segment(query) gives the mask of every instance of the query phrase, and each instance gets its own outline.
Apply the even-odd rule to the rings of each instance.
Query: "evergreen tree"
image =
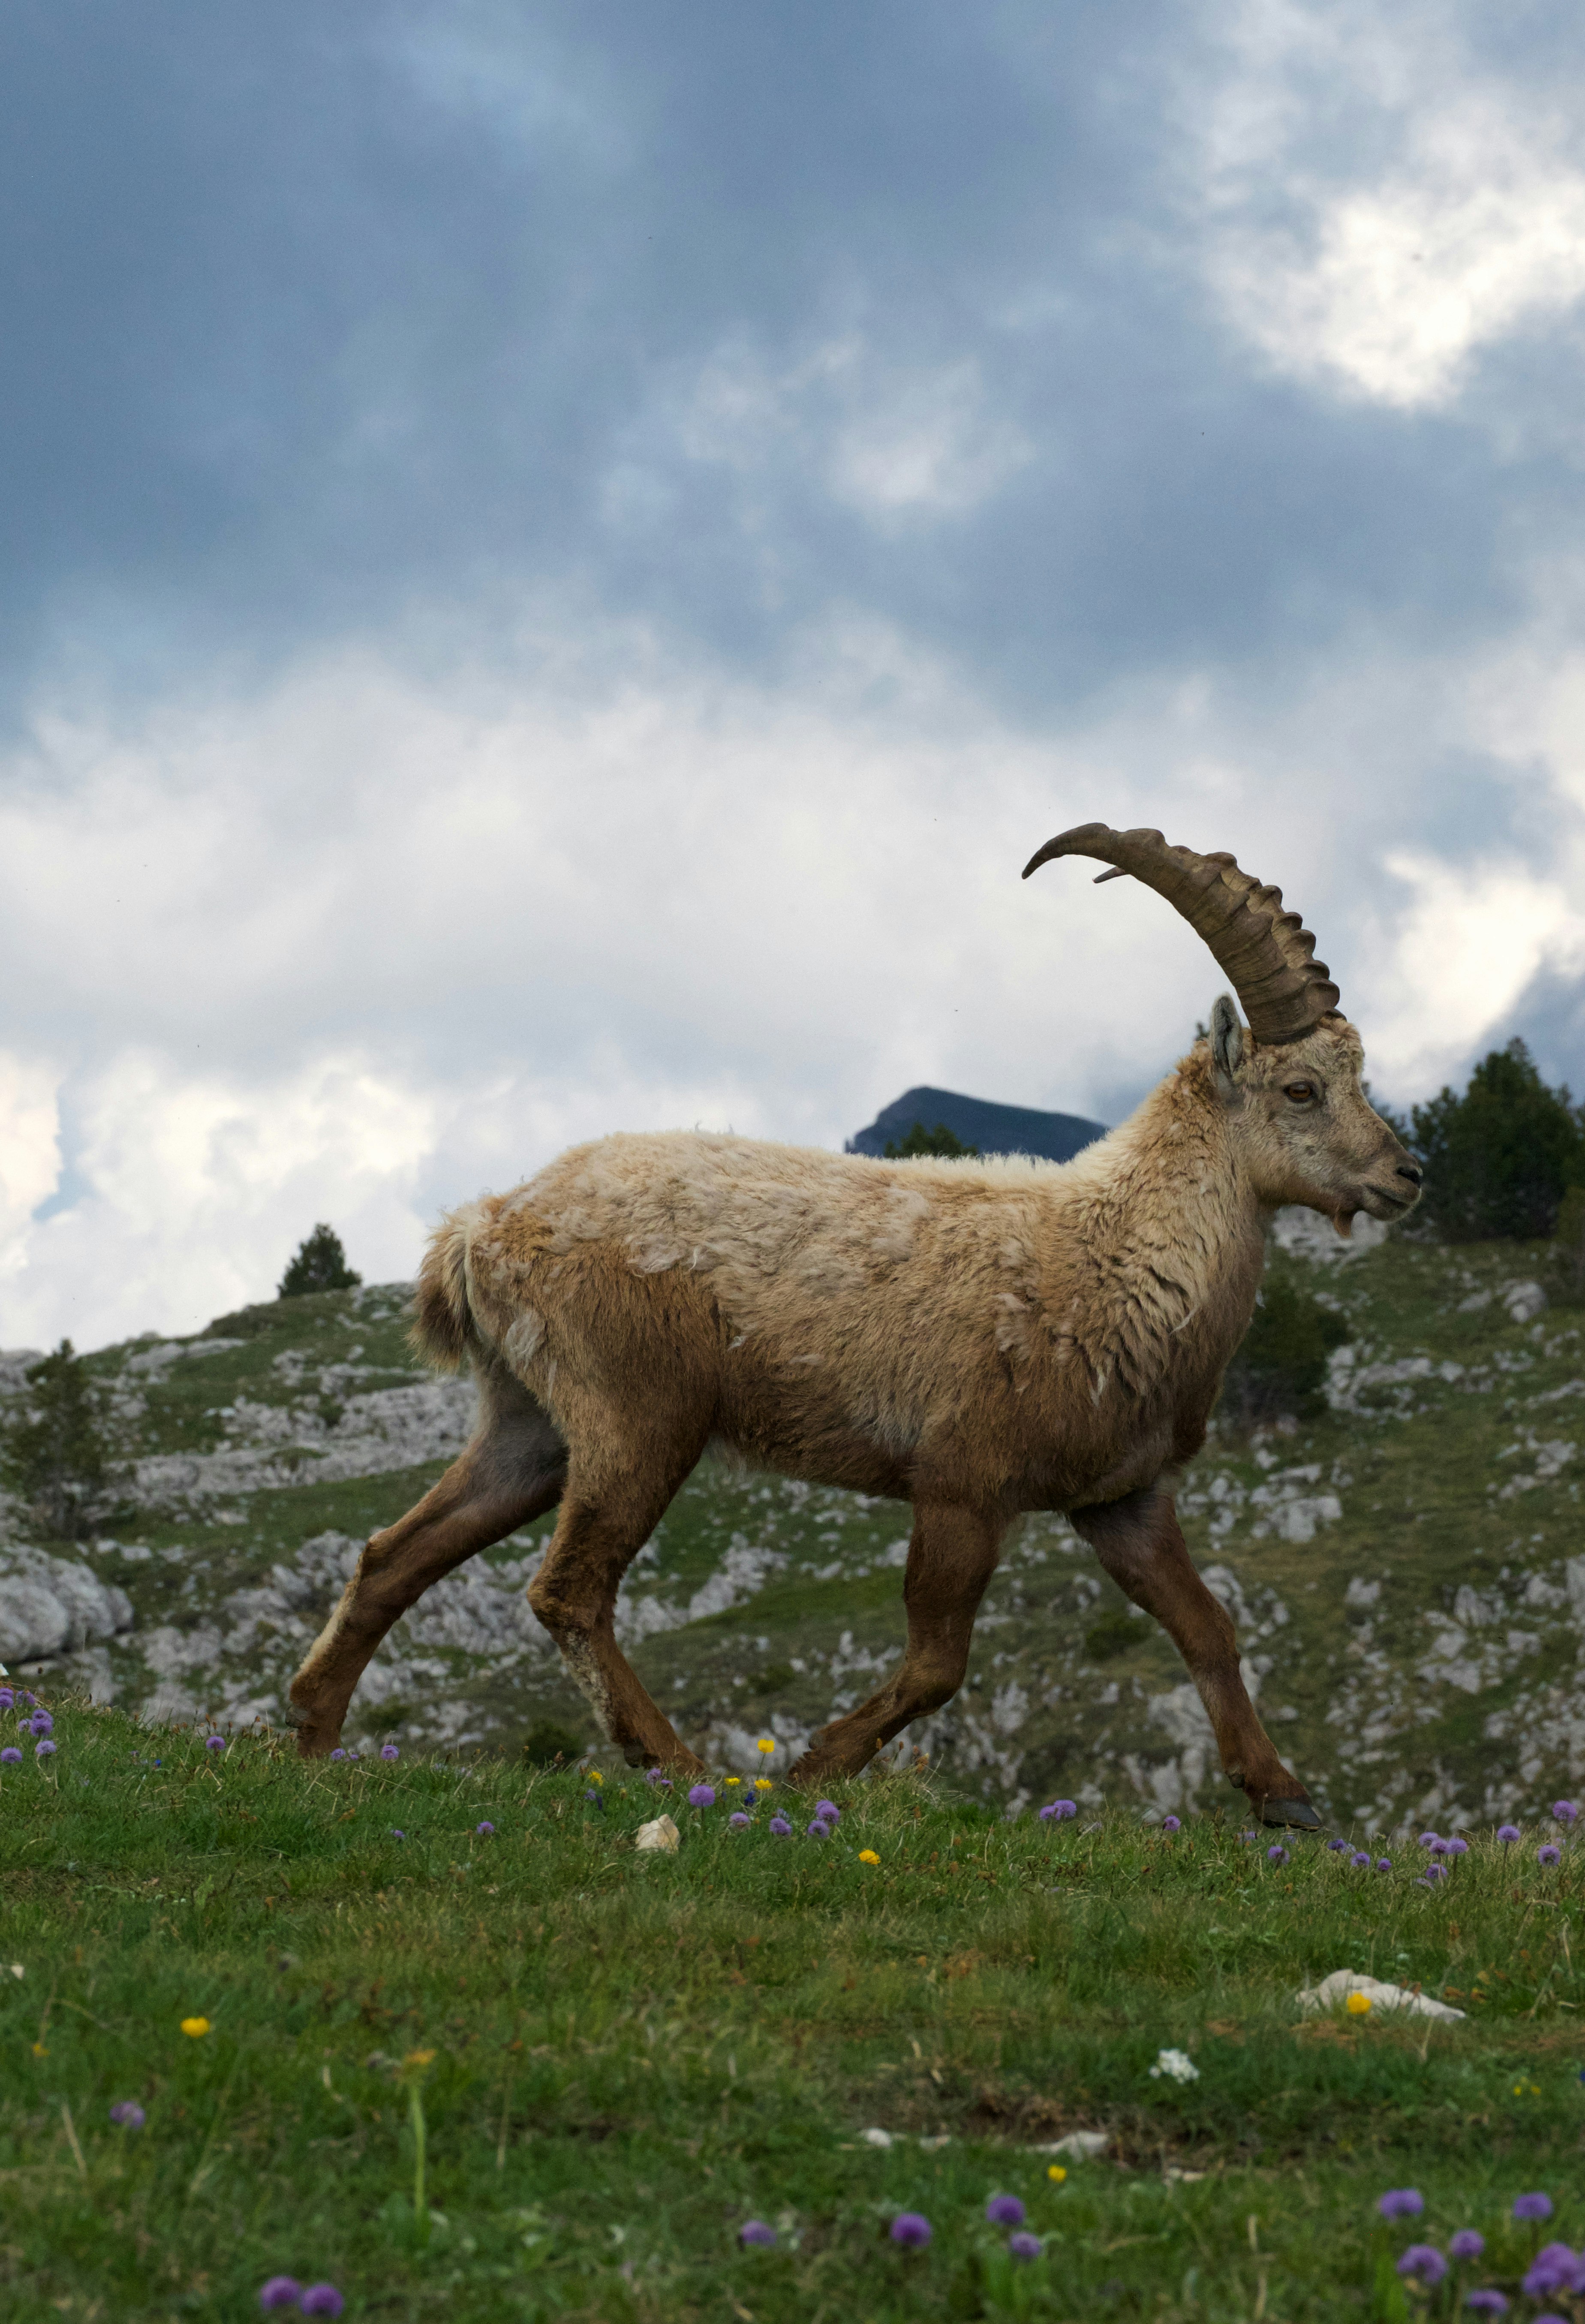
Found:
[[[981,1149],[963,1143],[944,1123],[927,1130],[921,1121],[916,1120],[901,1141],[888,1140],[883,1150],[885,1159],[934,1157],[948,1158],[979,1158]]]
[[[79,1539],[91,1529],[90,1507],[108,1479],[99,1394],[84,1361],[65,1338],[55,1351],[30,1368],[24,1376],[30,1394],[27,1408],[6,1426],[0,1445],[0,1481],[26,1502],[51,1539]]]
[[[303,1241],[288,1267],[279,1286],[278,1296],[282,1299],[316,1293],[354,1287],[362,1283],[362,1276],[348,1266],[342,1240],[328,1223],[319,1222]]]
[[[1548,1088],[1523,1040],[1516,1038],[1476,1066],[1461,1098],[1449,1088],[1413,1111],[1407,1140],[1427,1173],[1421,1212],[1446,1240],[1453,1242],[1506,1238],[1527,1239],[1551,1236],[1566,1190],[1585,1182],[1585,1121],[1566,1087]]]

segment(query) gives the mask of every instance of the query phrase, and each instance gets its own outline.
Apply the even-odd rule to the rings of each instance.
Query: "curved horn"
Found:
[[[1166,843],[1159,831],[1143,828],[1121,833],[1097,822],[1068,830],[1046,844],[1025,866],[1024,879],[1042,864],[1063,855],[1080,854],[1113,865],[1101,881],[1130,873],[1166,899],[1199,933],[1232,982],[1256,1040],[1278,1045],[1302,1038],[1327,1014],[1336,1011],[1340,995],[1325,964],[1313,959],[1314,938],[1294,912],[1283,910],[1281,890],[1261,885],[1224,852],[1205,855]]]

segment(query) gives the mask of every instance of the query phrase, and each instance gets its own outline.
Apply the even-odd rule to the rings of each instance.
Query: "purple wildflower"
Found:
[[[706,1783],[700,1783],[691,1786],[687,1795],[689,1804],[696,1808],[706,1808],[714,1804],[716,1795],[714,1786]]]
[[[1418,2190],[1406,2188],[1387,2190],[1378,2199],[1378,2210],[1383,2218],[1388,2219],[1419,2216],[1424,2209],[1424,2199]]]
[[[1485,2250],[1485,2239],[1478,2231],[1467,2228],[1456,2232],[1451,2239],[1449,2248],[1451,2256],[1456,2260],[1463,2261],[1479,2257]]]
[[[483,1821],[476,1825],[475,1830],[476,1836],[493,1836],[496,1828],[492,1821]]]
[[[141,2129],[146,2121],[144,2110],[136,2101],[127,2100],[114,2104],[109,2110],[109,2117],[112,2122],[127,2128]]]
[[[347,1751],[347,1757],[350,1762],[358,1762],[361,1758],[361,1755],[356,1749]]]
[[[38,1708],[27,1723],[30,1731],[36,1736],[49,1735],[52,1730],[54,1723],[52,1716],[47,1710]]]
[[[9,1687],[0,1687],[0,1709],[11,1710],[14,1704],[14,1693]]]
[[[893,2219],[889,2231],[890,2240],[905,2249],[922,2249],[931,2242],[933,2230],[929,2222],[923,2215],[905,2211]]]
[[[1522,2288],[1529,2297],[1541,2298],[1560,2291],[1571,2292],[1575,2289],[1579,2270],[1576,2255],[1569,2246],[1553,2241],[1543,2246],[1522,2282]]]
[[[210,1751],[223,1751],[226,1747],[226,1738],[218,1734],[212,1734],[206,1739],[206,1748]]]
[[[739,1829],[748,1828],[751,1821],[751,1816],[740,1811],[733,1813],[728,1820],[730,1827]]]
[[[1451,1843],[1447,1840],[1439,1837],[1431,1841],[1430,1853],[1435,1857],[1443,1857],[1451,1852]]]
[[[1392,1868],[1392,1861],[1385,1857],[1377,1860],[1376,1868],[1380,1872],[1389,1872]]]
[[[777,2241],[777,2229],[764,2222],[751,2218],[739,2229],[739,2240],[742,2245],[768,2247],[774,2246]]]
[[[1348,1850],[1350,1844],[1344,1838],[1337,1837],[1330,1840],[1327,1844],[1328,1852],[1337,1852]]]
[[[56,1753],[59,1748],[52,1739],[45,1738],[35,1744],[35,1757],[41,1760]],[[1557,1851],[1553,1851],[1554,1858]]]
[[[1076,1815],[1076,1804],[1073,1802],[1058,1800],[1043,1806],[1038,1812],[1039,1819],[1046,1821],[1063,1821]]]
[[[652,1787],[668,1790],[673,1787],[670,1779],[659,1768],[650,1768],[646,1771],[645,1781]]]
[[[339,2318],[345,2309],[345,2300],[336,2288],[328,2282],[321,2282],[306,2288],[301,2296],[300,2305],[303,2314]]]
[[[1577,1821],[1580,1812],[1577,1804],[1571,1801],[1561,1799],[1553,1803],[1552,1812],[1554,1820],[1562,1823],[1571,1825]]]
[[[806,1836],[824,1840],[831,1836],[831,1827],[821,1819],[817,1817],[806,1827]]]
[[[834,1803],[824,1799],[816,1802],[816,1815],[825,1820],[828,1823],[834,1824],[840,1821],[841,1810]]]
[[[1439,2249],[1429,2245],[1415,2244],[1406,2248],[1396,2262],[1396,2271],[1401,2276],[1415,2278],[1428,2288],[1438,2284],[1447,2273],[1447,2261]]]
[[[0,1750],[0,1764],[12,1765],[21,1763],[22,1757],[21,1750],[14,1747],[7,1747]]]
[[[1512,2215],[1516,2220],[1529,2221],[1544,2221],[1552,2218],[1553,2207],[1550,2197],[1543,2191],[1522,2193],[1515,2199],[1512,2207]]]
[[[269,2279],[261,2289],[258,2297],[259,2307],[265,2311],[272,2311],[297,2305],[302,2297],[302,2288],[297,2281],[285,2275],[277,2275]]]
[[[1040,2256],[1042,2247],[1038,2237],[1032,2233],[1021,2232],[1010,2236],[1007,2246],[1009,2255],[1016,2260],[1022,2262],[1031,2261]]]
[[[1164,1832],[1171,1833],[1175,1832],[1181,1829],[1181,1820],[1175,1816],[1168,1816],[1164,1819],[1161,1828]]]
[[[1426,1849],[1433,1847],[1437,1842],[1439,1836],[1434,1831],[1427,1831],[1420,1835],[1418,1844]]]
[[[405,1840],[405,1833],[402,1830],[396,1828],[390,1828],[389,1836],[397,1840]]]
[[[1258,1841],[1261,1835],[1258,1831],[1250,1830],[1239,1833],[1239,1838],[1241,1842],[1251,1843]]]
[[[1267,1849],[1267,1861],[1276,1864],[1286,1863],[1289,1858],[1289,1851],[1279,1843]]]
[[[1496,1836],[1499,1841],[1506,1846],[1517,1842],[1522,1837],[1520,1828],[1511,1823],[1506,1823],[1498,1827]]]
[[[400,1756],[399,1747],[392,1742],[388,1742],[382,1747],[380,1754],[382,1760],[389,1762],[397,1760]],[[336,2310],[323,2309],[315,2312],[339,2313],[339,2306]],[[330,2290],[332,2287],[314,2287],[315,2290]]]
[[[985,2206],[985,2218],[991,2225],[1016,2227],[1023,2226],[1027,2216],[1025,2205],[1016,2196],[999,2194],[990,2198]]]
[[[1465,2307],[1474,2313],[1498,2316],[1507,2313],[1508,2301],[1501,2292],[1493,2288],[1472,2291],[1466,2295]]]
[[[1368,1851],[1355,1851],[1350,1859],[1352,1867],[1368,1868],[1372,1861]]]
[[[1428,1864],[1424,1877],[1426,1884],[1431,1885],[1444,1879],[1447,1876],[1447,1867],[1439,1861]]]
[[[328,1756],[332,1761],[345,1760],[346,1754],[343,1748],[337,1747],[332,1750]]]
[[[783,1815],[778,1814],[771,1818],[769,1827],[769,1831],[779,1838],[791,1836],[792,1825]]]
[[[1555,1844],[1547,1843],[1537,1849],[1537,1862],[1544,1866],[1550,1866],[1557,1863],[1561,1857],[1561,1850]],[[41,1745],[40,1749],[46,1748]]]
[[[1447,1853],[1453,1856],[1461,1856],[1469,1852],[1469,1843],[1466,1838],[1456,1836],[1448,1840],[1446,1844]]]

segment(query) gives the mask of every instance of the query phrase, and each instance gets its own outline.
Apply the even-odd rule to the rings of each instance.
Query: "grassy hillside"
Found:
[[[1470,2285],[1513,2295],[1544,2239],[1582,2240],[1578,1853],[1566,1829],[1532,1830],[1511,1849],[1480,1838],[1434,1886],[1412,1846],[1387,1869],[1209,1819],[1168,1834],[1126,1817],[1009,1820],[908,1775],[843,1788],[829,1835],[772,1831],[774,1794],[696,1807],[637,1781],[532,1774],[500,1757],[299,1764],[285,1739],[246,1735],[225,1748],[55,1701],[54,1754],[0,1766],[8,1869],[0,1895],[0,2152],[5,2312],[77,2319],[243,2319],[272,2276],[336,2287],[351,2319],[600,2319],[600,2324],[889,2324],[945,2318],[1405,2319],[1426,2310],[1395,2273],[1404,2248],[1473,2228],[1488,2248],[1442,2286],[1441,2313]],[[1342,1966],[1445,1997],[1462,2022],[1299,2013],[1295,1990]],[[1020,2260],[985,2208],[998,2195],[1021,2203],[1037,2255]],[[637,1853],[635,1830],[666,1804],[682,1829],[676,1855]],[[1424,2200],[1419,2217],[1385,2225],[1379,2194],[1409,2186]],[[901,2249],[889,2231],[903,2212],[929,2221],[928,2246]],[[1539,2190],[1556,2207],[1548,2223],[1514,2220],[1514,2197]],[[418,2096],[426,2152],[423,2204],[416,2207]],[[742,2245],[751,2219],[773,2231],[771,2247]],[[1052,2150],[1081,2131],[1099,2153]]]
[[[1538,1270],[1536,1251],[1502,1244],[1455,1250],[1393,1241],[1352,1259],[1314,1266],[1314,1282],[1346,1314],[1351,1340],[1333,1359],[1329,1408],[1304,1427],[1206,1448],[1179,1502],[1193,1554],[1235,1612],[1262,1709],[1282,1749],[1333,1817],[1375,1830],[1529,1812],[1585,1779],[1585,1720],[1577,1689],[1585,1586],[1579,1457],[1585,1370],[1579,1310],[1514,1319],[1507,1294]],[[9,1576],[64,1589],[71,1572],[90,1574],[103,1608],[42,1664],[59,1681],[157,1716],[281,1717],[286,1682],[366,1535],[414,1500],[466,1436],[469,1388],[415,1374],[404,1346],[401,1286],[273,1303],[221,1321],[196,1342],[134,1343],[97,1355],[133,1480],[111,1539],[80,1551],[36,1541],[14,1508],[0,1557],[0,1628]],[[646,1683],[715,1762],[747,1769],[761,1730],[789,1745],[869,1690],[899,1649],[906,1508],[705,1467],[690,1480],[628,1579],[621,1625]],[[1151,1818],[1228,1802],[1199,1705],[1166,1638],[1129,1608],[1060,1520],[1032,1518],[1011,1542],[981,1616],[967,1687],[919,1738],[954,1788],[1006,1807],[1060,1791],[1085,1806],[1131,1805]],[[586,1713],[521,1601],[548,1523],[504,1544],[431,1594],[394,1633],[359,1692],[350,1740],[513,1748],[539,1720],[591,1738]]]

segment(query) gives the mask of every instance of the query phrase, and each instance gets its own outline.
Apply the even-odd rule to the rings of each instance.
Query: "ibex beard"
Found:
[[[1202,1444],[1226,1364],[1251,1320],[1272,1211],[1306,1204],[1347,1230],[1356,1213],[1400,1219],[1419,1197],[1420,1170],[1362,1093],[1362,1047],[1300,920],[1233,862],[1094,824],[1060,835],[1030,862],[1087,853],[1156,888],[1196,926],[1239,993],[1215,1002],[1210,1030],[1123,1126],[1064,1166],[1019,1159],[882,1161],[696,1132],[614,1137],[568,1152],[521,1188],[455,1212],[433,1236],[418,1286],[414,1342],[431,1363],[474,1370],[480,1413],[470,1445],[412,1512],[374,1537],[290,1689],[305,1755],[333,1748],[360,1675],[390,1626],[429,1585],[485,1546],[558,1508],[554,1536],[528,1596],[612,1741],[632,1765],[700,1767],[617,1647],[613,1618],[622,1575],[708,1444],[715,1442],[769,1471],[911,1503],[903,1660],[873,1697],[819,1731],[791,1775],[805,1784],[858,1772],[910,1722],[946,1703],[963,1680],[975,1615],[1010,1523],[1029,1510],[1065,1512],[1110,1577],[1174,1638],[1203,1702],[1226,1772],[1265,1822],[1314,1826],[1320,1817],[1265,1732],[1241,1678],[1233,1622],[1193,1565],[1174,1508],[1176,1477]]]

